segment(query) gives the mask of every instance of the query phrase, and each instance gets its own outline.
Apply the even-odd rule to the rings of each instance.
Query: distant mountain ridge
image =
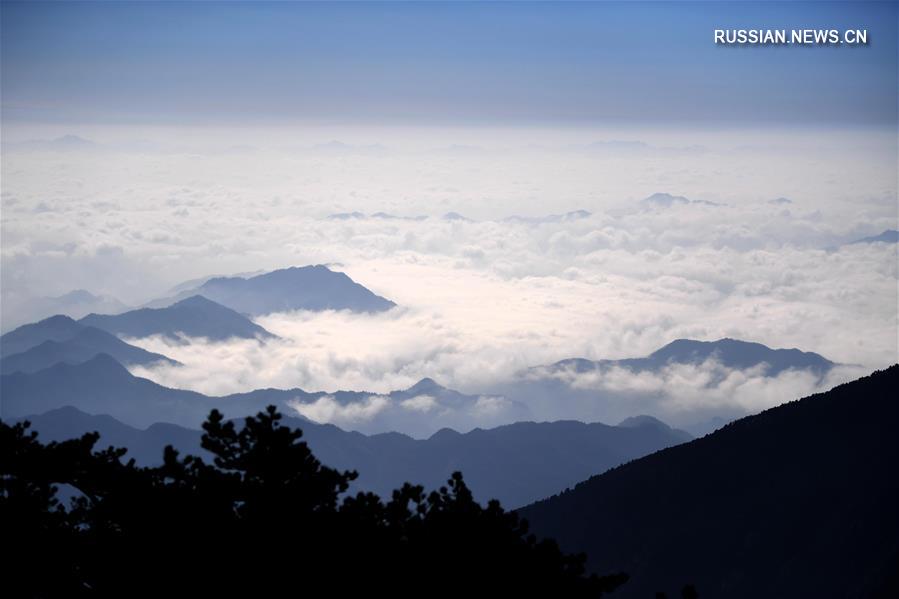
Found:
[[[78,364],[85,362],[100,354],[107,354],[125,366],[138,365],[145,366],[162,363],[179,366],[178,362],[160,354],[150,352],[122,341],[113,335],[94,327],[86,326],[69,339],[62,341],[47,340],[20,353],[3,357],[0,361],[0,373],[5,374],[16,372],[34,373],[59,363]]]
[[[522,422],[485,430],[477,429],[465,434],[444,428],[427,439],[417,440],[399,433],[365,435],[295,418],[285,418],[282,424],[303,430],[303,439],[323,463],[335,468],[357,470],[361,475],[352,489],[372,491],[386,497],[405,482],[413,482],[431,489],[441,486],[453,471],[462,469],[466,481],[480,501],[498,498],[506,506],[517,507],[556,492],[587,477],[634,458],[688,440],[668,429],[653,425],[621,427],[565,421],[536,423]],[[155,465],[161,463],[163,448],[170,444],[181,452],[208,457],[200,447],[201,431],[168,424],[155,423],[143,430],[128,426],[107,415],[91,416],[70,406],[27,418],[44,441],[69,439],[94,430],[102,434],[97,448],[113,446],[130,448],[126,458],[135,458],[140,465]]]
[[[655,193],[640,201],[642,205],[649,208],[670,208],[677,205],[702,205],[715,207],[723,205],[718,203],[704,200],[691,200],[683,196],[679,196],[666,193]]]
[[[81,324],[105,330],[115,335],[136,338],[161,335],[177,341],[182,335],[190,337],[202,337],[215,341],[237,338],[259,339],[274,338],[275,336],[237,312],[200,295],[193,295],[164,308],[142,308],[115,315],[91,314],[79,320]]]
[[[487,402],[500,402],[509,409],[504,416],[520,420],[527,416],[527,410],[504,398],[464,394],[441,386],[428,378],[407,389],[381,394],[360,391],[310,392],[300,389],[262,389],[216,397],[185,390],[168,388],[147,379],[136,377],[109,355],[100,354],[78,365],[60,363],[34,373],[17,372],[0,376],[3,417],[18,417],[68,406],[93,414],[108,414],[131,426],[144,426],[163,421],[196,428],[214,407],[231,419],[255,413],[269,405],[275,405],[285,413],[315,413],[319,406],[328,412],[354,405],[367,406],[374,400],[379,411],[367,420],[361,421],[354,427],[370,433],[398,428],[420,436],[429,435],[442,426],[452,426],[468,430],[484,419],[477,418],[477,410]]]
[[[60,362],[75,364],[83,363],[101,353],[109,355],[124,365],[148,365],[161,362],[175,365],[179,363],[163,355],[150,352],[126,343],[112,334],[94,327],[85,325],[66,316],[59,315],[31,324],[22,326],[0,337],[0,373],[7,374],[18,371],[29,373],[37,372]]]
[[[544,368],[551,370],[570,368],[577,372],[616,367],[637,371],[656,370],[669,364],[700,364],[709,360],[716,360],[724,367],[744,370],[765,365],[767,376],[775,376],[788,369],[809,370],[819,375],[824,374],[837,364],[814,352],[805,352],[794,348],[788,349],[772,349],[762,344],[726,338],[715,341],[701,341],[686,339],[678,339],[664,346],[646,357],[615,360],[600,360],[594,361],[578,358],[562,360]],[[534,368],[530,372],[537,372]]]
[[[886,230],[879,234],[859,239],[850,243],[850,245],[857,244],[883,243],[892,244],[899,243],[899,230]]]
[[[615,595],[623,598],[651,596],[652,591],[694,583],[702,596],[735,598],[776,597],[887,597],[899,594],[899,478],[899,437],[894,432],[899,416],[899,364],[852,382],[739,420],[708,436],[644,457],[582,482],[570,490],[519,510],[537,534],[554,537],[566,551],[586,551],[591,570],[628,572],[631,580]]]
[[[84,289],[76,289],[59,296],[51,297],[36,297],[14,303],[12,308],[3,312],[3,330],[8,332],[21,325],[42,320],[54,315],[64,315],[76,319],[81,318],[93,312],[107,314],[115,314],[129,309],[127,305],[113,297],[107,296],[95,295]]]
[[[191,295],[199,295],[243,314],[257,316],[277,312],[300,310],[349,310],[355,312],[382,312],[395,307],[396,303],[375,294],[342,272],[334,271],[323,265],[314,265],[281,269],[248,277],[213,277],[194,288],[183,290],[173,298],[151,302],[150,306],[159,307]]]

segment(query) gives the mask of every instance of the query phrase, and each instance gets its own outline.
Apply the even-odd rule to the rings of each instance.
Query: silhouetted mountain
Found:
[[[684,339],[678,339],[668,344],[646,357],[615,360],[605,360],[593,361],[582,359],[569,359],[558,362],[551,366],[552,369],[569,368],[579,372],[615,367],[626,368],[633,371],[656,370],[669,364],[700,364],[712,358],[725,367],[744,370],[762,365],[766,366],[765,373],[769,376],[776,376],[787,369],[808,370],[820,376],[830,370],[835,364],[818,354],[811,352],[804,352],[797,349],[772,349],[762,344],[726,338],[716,341],[709,342]]]
[[[107,354],[99,354],[80,364],[59,363],[34,373],[16,372],[0,376],[0,395],[2,399],[2,416],[7,419],[73,406],[92,414],[109,414],[129,424],[147,426],[158,421],[172,421],[201,422],[207,410],[215,406],[208,397],[198,393],[164,387],[146,379],[135,377],[117,361]]]
[[[208,281],[198,289],[201,294],[243,313],[255,315],[292,310],[350,310],[358,312],[376,312],[388,310],[396,305],[392,302],[376,295],[341,272],[335,272],[322,265],[282,269],[247,279],[239,278],[218,278]]]
[[[380,394],[363,391],[308,392],[301,389],[262,389],[230,395],[226,397],[239,403],[245,401],[255,405],[276,405],[288,412],[296,411],[313,419],[321,412],[349,411],[355,408],[372,411],[367,418],[355,420],[351,425],[354,430],[369,434],[390,431],[398,431],[418,437],[428,437],[444,426],[466,431],[478,426],[492,426],[527,419],[531,416],[526,406],[510,398],[493,395],[468,395],[442,386],[427,377],[407,389]]]
[[[529,368],[517,374],[512,380],[489,387],[487,391],[516,399],[528,407],[532,419],[569,418],[585,421],[617,422],[639,414],[650,415],[695,434],[704,434],[716,428],[711,421],[721,418],[725,422],[747,415],[745,404],[732,399],[724,387],[735,373],[743,380],[761,380],[790,371],[809,388],[826,383],[826,375],[837,365],[818,354],[792,349],[772,349],[761,344],[729,339],[707,342],[682,339],[668,344],[646,357],[609,360],[567,359],[548,365]],[[673,389],[669,382],[678,378],[699,394],[708,393],[711,402],[677,402],[676,393],[684,389],[683,385]]]
[[[198,426],[212,408],[218,409],[230,418],[245,416],[273,404],[287,413],[318,414],[317,407],[327,412],[356,405],[365,408],[375,397],[380,404],[376,413],[356,423],[353,427],[368,433],[399,430],[418,436],[430,435],[442,426],[451,426],[467,431],[480,423],[491,423],[491,413],[497,423],[524,419],[527,410],[512,401],[499,397],[463,394],[443,387],[427,379],[408,389],[380,395],[362,391],[308,392],[302,389],[262,389],[218,397],[161,386],[149,380],[134,376],[108,355],[99,354],[92,359],[79,365],[60,364],[32,373],[14,373],[0,376],[0,391],[3,399],[2,412],[4,417],[18,417],[67,406],[74,406],[89,413],[110,415],[130,425],[145,426],[162,420],[193,428]]]
[[[476,588],[492,594],[518,596],[600,597],[627,582],[627,575],[585,576],[584,556],[564,555],[553,541],[537,541],[518,517],[494,501],[479,505],[458,471],[433,492],[406,482],[384,501],[370,492],[344,496],[357,473],[327,468],[311,451],[301,431],[284,425],[279,411],[272,407],[235,425],[214,410],[203,424],[202,446],[210,453],[210,462],[166,448],[163,466],[145,469],[121,460],[125,449],[95,450],[99,435],[91,433],[64,443],[41,443],[26,423],[0,424],[0,500],[4,539],[4,589],[10,597],[160,597],[177,589],[177,594],[201,597],[275,597],[337,588],[348,595],[417,596],[439,583],[441,592],[460,594]],[[68,511],[60,501],[60,487],[76,494]]]
[[[655,193],[650,196],[642,200],[641,204],[647,207],[654,208],[669,208],[676,205],[693,205],[722,206],[718,203],[702,200],[691,200],[682,196],[677,196],[666,193]]]
[[[680,439],[684,442],[692,439],[694,437],[691,434],[683,430],[675,429],[658,419],[648,415],[639,415],[626,418],[618,424],[619,427],[630,428],[650,427],[670,434]]]
[[[274,336],[263,328],[253,323],[245,317],[231,309],[199,295],[194,295],[165,308],[143,308],[116,315],[106,315],[90,314],[79,321],[82,325],[93,326],[121,336],[139,338],[154,335],[161,335],[174,339],[179,339],[181,335],[192,337],[203,337],[212,340],[223,340],[234,337],[245,338],[270,338]]]
[[[450,221],[469,222],[474,222],[473,220],[462,215],[456,212],[449,212],[440,217],[444,220]]]
[[[59,363],[49,368],[29,374],[19,372],[0,376],[0,395],[2,399],[2,417],[12,418],[35,414],[70,405],[92,414],[107,414],[132,425],[147,426],[160,420],[194,425],[200,423],[212,408],[218,408],[230,416],[238,416],[251,413],[259,407],[248,400],[237,406],[223,398],[211,398],[196,392],[167,388],[146,379],[135,377],[113,358],[105,354],[99,354],[86,362],[75,365]]]
[[[0,361],[0,373],[5,374],[16,372],[34,373],[60,362],[71,364],[78,364],[87,361],[101,353],[107,354],[124,365],[147,365],[160,362],[177,365],[176,361],[170,359],[163,355],[150,352],[126,343],[113,335],[94,327],[85,326],[72,337],[63,341],[47,340],[20,353],[3,357]]]
[[[899,591],[899,478],[899,438],[894,430],[899,419],[899,369],[899,364],[851,383],[738,420],[701,439],[661,451],[594,477],[563,493],[520,510],[537,534],[555,537],[566,551],[586,551],[591,569],[629,572],[631,578],[620,597],[648,597],[655,589],[678,588],[685,580],[694,583],[703,596],[735,598],[778,597],[895,597]]]
[[[867,237],[851,242],[851,244],[885,243],[890,244],[894,244],[899,243],[899,231],[895,230],[886,230],[878,235]]]
[[[514,215],[504,218],[503,222],[519,223],[524,224],[541,224],[565,222],[587,218],[591,217],[591,213],[585,210],[577,210],[561,214],[553,214],[542,216],[522,216]]]
[[[331,220],[341,220],[362,219],[366,219],[366,214],[356,211],[352,212],[344,213],[335,213],[330,215],[329,214],[327,218]]]
[[[63,295],[54,297],[41,297],[31,298],[15,301],[9,306],[4,306],[2,327],[6,330],[28,323],[42,320],[54,315],[64,315],[76,319],[81,318],[91,313],[114,314],[127,310],[128,306],[113,297],[95,295],[83,289],[71,291]]]
[[[46,341],[55,341],[60,342],[69,340],[83,330],[86,327],[67,316],[56,315],[32,324],[23,325],[3,335],[0,339],[0,356],[4,357],[26,351]]]
[[[202,431],[165,423],[155,423],[145,429],[136,428],[125,424],[109,415],[92,415],[70,406],[51,410],[43,414],[14,419],[31,421],[33,430],[38,431],[42,442],[69,440],[91,432],[97,432],[101,435],[96,449],[104,449],[110,446],[128,448],[126,459],[134,458],[139,466],[153,466],[162,464],[163,449],[169,444],[180,452],[207,457],[206,453],[200,446]]]
[[[183,291],[173,299],[151,302],[151,306],[159,306],[187,295],[198,294],[243,314],[254,316],[283,311],[298,310],[349,310],[357,312],[376,312],[388,310],[396,305],[392,302],[376,295],[341,272],[333,271],[322,265],[282,269],[250,277],[221,277],[211,278],[195,289]]]
[[[59,152],[82,151],[97,151],[104,148],[100,144],[76,135],[69,134],[53,139],[40,139],[9,143],[3,143],[3,149],[7,150],[25,152]]]
[[[505,506],[520,506],[565,488],[587,477],[634,458],[689,439],[689,435],[671,429],[659,421],[636,423],[623,427],[565,421],[546,423],[522,422],[487,430],[478,429],[462,434],[445,428],[424,441],[395,432],[369,436],[295,418],[284,418],[285,425],[303,430],[305,441],[324,464],[334,468],[356,470],[361,474],[352,488],[374,492],[386,497],[405,481],[413,481],[431,488],[439,487],[454,470],[462,470],[477,500],[499,499]],[[183,453],[203,455],[200,445],[201,431],[168,424],[154,424],[145,430],[130,427],[109,416],[91,416],[70,406],[27,418],[44,442],[65,440],[95,431],[100,433],[99,449],[109,445],[129,448],[126,458],[134,458],[141,465],[160,465],[165,445],[170,444]]]

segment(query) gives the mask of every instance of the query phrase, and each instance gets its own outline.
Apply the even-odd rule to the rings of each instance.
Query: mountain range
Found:
[[[589,422],[615,422],[642,412],[672,423],[672,414],[659,413],[659,394],[616,393],[577,384],[579,377],[592,377],[619,368],[629,372],[658,374],[675,364],[703,365],[710,360],[721,367],[712,371],[707,383],[714,384],[733,370],[754,369],[769,377],[790,369],[800,370],[820,379],[835,364],[815,353],[772,349],[760,344],[728,339],[711,342],[677,340],[643,358],[595,361],[571,359],[527,370],[514,382],[487,389],[487,394],[465,394],[445,388],[427,378],[408,388],[384,394],[360,391],[309,392],[302,389],[261,389],[213,398],[196,393],[184,404],[184,390],[172,389],[135,377],[122,367],[163,362],[178,365],[172,359],[140,349],[86,323],[93,323],[125,336],[167,335],[178,339],[182,333],[216,339],[251,336],[261,338],[270,334],[234,311],[197,295],[165,309],[141,309],[110,317],[89,316],[79,321],[60,316],[18,328],[0,338],[3,403],[3,414],[21,416],[72,404],[92,414],[108,413],[130,424],[145,426],[161,420],[196,427],[214,405],[232,417],[241,417],[270,404],[314,419],[334,422],[369,434],[396,430],[419,437],[427,436],[444,427],[467,431],[477,426],[493,426],[521,420],[553,420],[561,416]],[[743,414],[736,405],[725,400],[700,412],[674,416],[674,424],[700,436]]]
[[[530,370],[530,374],[539,374],[540,368],[546,371],[570,370],[581,373],[618,367],[635,372],[654,371],[671,364],[686,364],[697,365],[712,360],[726,368],[743,370],[762,367],[767,376],[776,376],[787,370],[794,369],[810,371],[820,376],[827,373],[836,364],[816,353],[794,349],[773,349],[759,343],[725,338],[715,341],[701,341],[686,339],[675,340],[645,357],[614,360],[603,360],[593,361],[577,358],[563,360],[548,366]]]
[[[894,432],[899,413],[899,364],[854,382],[738,420],[705,437],[654,453],[591,478],[567,491],[519,510],[537,534],[555,538],[565,551],[586,551],[589,567],[597,572],[626,571],[631,579],[615,596],[643,598],[660,589],[676,589],[688,582],[695,585],[701,596],[734,598],[777,597],[895,597],[899,592],[899,481],[899,437]]]
[[[160,335],[179,341],[183,336],[206,338],[215,342],[232,338],[265,339],[276,337],[236,311],[200,295],[193,295],[164,308],[142,308],[115,315],[90,314],[77,322],[98,328],[119,336],[138,338]]]
[[[655,193],[640,201],[642,206],[649,208],[669,208],[676,205],[694,205],[717,206],[721,206],[721,204],[714,202],[702,200],[691,200],[685,197],[674,195],[667,193]]]
[[[375,294],[349,277],[345,273],[334,271],[323,265],[314,265],[281,269],[253,276],[216,277],[206,280],[196,287],[181,290],[175,297],[152,302],[147,306],[158,307],[167,305],[189,296],[199,295],[245,315],[256,316],[277,312],[300,310],[322,311],[327,310],[349,310],[355,312],[382,312],[395,307],[395,303]]]
[[[81,325],[65,316],[58,316],[50,319],[68,319],[73,327],[72,335],[59,340],[50,339],[39,341],[43,336],[36,334],[32,338],[37,344],[17,353],[0,358],[0,374],[10,374],[15,372],[34,373],[50,367],[58,363],[79,364],[87,361],[100,354],[106,354],[125,366],[141,365],[146,366],[162,363],[179,366],[179,363],[161,354],[153,353],[127,343],[107,332],[94,327]],[[19,338],[18,346],[22,348],[25,344],[25,336]],[[5,336],[0,341],[0,346],[5,347]],[[32,334],[39,331],[31,329]]]
[[[467,395],[441,386],[430,379],[424,379],[410,388],[382,394],[358,391],[310,392],[300,389],[263,389],[217,397],[204,395],[196,392],[165,387],[150,380],[134,376],[114,358],[102,353],[80,364],[59,363],[34,373],[16,372],[0,376],[0,390],[3,417],[8,418],[36,414],[67,406],[74,406],[91,414],[108,414],[132,426],[146,426],[161,421],[197,428],[214,407],[229,417],[236,418],[258,412],[268,405],[274,405],[284,412],[314,415],[321,411],[332,412],[348,406],[366,406],[373,411],[369,418],[358,421],[353,428],[370,433],[399,429],[418,436],[427,436],[446,426],[468,430],[489,419],[480,416],[485,403],[502,402],[507,409],[501,416],[522,421],[527,415],[526,408],[504,398],[479,395]]]
[[[108,296],[96,295],[82,289],[77,289],[59,296],[47,297],[31,297],[18,300],[12,300],[12,309],[5,309],[2,314],[2,331],[8,331],[18,326],[31,322],[35,322],[54,315],[64,315],[76,319],[81,318],[91,313],[115,314],[127,310],[128,306],[115,298]]]
[[[886,230],[879,234],[863,238],[854,241],[849,245],[856,244],[884,243],[891,244],[899,243],[899,230]]]
[[[726,338],[714,341],[677,339],[646,356],[636,358],[591,360],[582,358],[570,358],[547,365],[531,367],[518,373],[514,379],[488,388],[489,392],[515,398],[529,407],[533,418],[541,419],[552,413],[564,413],[570,417],[585,421],[618,421],[636,414],[645,413],[701,436],[727,422],[748,413],[725,394],[718,402],[705,402],[689,409],[671,409],[666,406],[669,376],[681,377],[697,387],[697,393],[711,394],[736,371],[744,378],[770,379],[789,371],[805,375],[810,385],[823,383],[825,377],[837,364],[818,354],[794,349],[776,349],[757,343]]]
[[[490,429],[476,429],[464,434],[445,428],[426,439],[419,440],[397,433],[366,435],[296,418],[283,418],[282,424],[303,430],[303,439],[323,463],[334,468],[356,470],[360,474],[351,491],[367,490],[389,498],[391,491],[409,480],[433,490],[442,485],[455,469],[463,471],[467,483],[480,501],[497,498],[506,506],[521,506],[624,462],[690,439],[689,435],[648,418],[622,427],[566,421],[536,423],[521,422]],[[44,442],[65,440],[95,431],[101,434],[98,450],[110,446],[129,448],[125,459],[134,458],[139,465],[159,465],[164,447],[170,444],[180,452],[209,457],[200,447],[201,431],[170,424],[156,423],[143,430],[129,426],[107,415],[89,415],[73,407],[65,407],[27,418]]]

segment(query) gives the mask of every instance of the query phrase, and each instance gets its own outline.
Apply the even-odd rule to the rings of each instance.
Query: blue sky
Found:
[[[580,124],[838,126],[895,124],[897,80],[897,3],[826,2],[434,3],[2,3],[2,104],[4,122],[143,123],[269,123],[290,122],[424,124]],[[867,47],[716,47],[712,42],[714,28],[868,28],[870,43]]]

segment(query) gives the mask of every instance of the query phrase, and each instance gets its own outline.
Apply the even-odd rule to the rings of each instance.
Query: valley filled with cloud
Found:
[[[277,312],[253,318],[278,339],[218,341],[153,337],[127,341],[181,363],[131,366],[133,373],[167,386],[220,395],[270,387],[322,391],[353,390],[374,393],[364,404],[344,406],[324,398],[300,411],[315,419],[356,427],[394,408],[379,395],[410,387],[424,377],[477,397],[521,380],[523,370],[569,358],[616,359],[645,356],[675,339],[740,339],[819,353],[842,366],[822,380],[802,373],[731,372],[707,381],[716,364],[680,366],[646,376],[619,369],[565,383],[603,397],[631,395],[624,409],[592,400],[581,406],[559,402],[528,406],[530,418],[605,420],[627,416],[640,406],[669,418],[726,401],[738,413],[765,408],[896,361],[897,263],[894,243],[851,243],[896,227],[895,140],[875,132],[831,130],[682,132],[539,130],[372,130],[340,142],[328,142],[327,131],[195,130],[193,136],[159,129],[87,128],[83,137],[64,137],[61,130],[18,131],[3,155],[3,331],[44,316],[45,301],[84,288],[107,304],[135,306],[176,294],[175,285],[195,278],[267,271],[294,265],[325,264],[398,305],[382,313],[356,313],[343,310]],[[521,413],[497,399],[467,406],[466,424],[497,423]],[[402,412],[433,413],[438,407],[425,396],[396,409]],[[642,402],[634,398],[663,396],[666,401]]]

